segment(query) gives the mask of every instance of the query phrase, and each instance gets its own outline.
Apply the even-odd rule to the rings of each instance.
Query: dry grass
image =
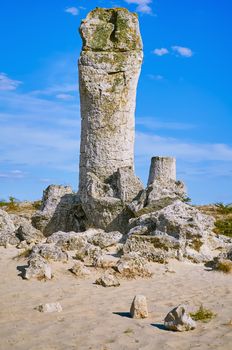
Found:
[[[216,203],[218,204],[212,205],[199,206],[198,208],[202,213],[213,216],[215,219],[215,226],[214,233],[224,235],[228,237],[232,237],[232,207],[229,206],[231,205],[225,205],[221,203]]]
[[[202,304],[201,305],[198,310],[194,313],[190,313],[191,318],[196,321],[200,321],[206,323],[210,321],[212,319],[216,317],[216,313],[215,315],[210,309],[204,308]]]
[[[232,262],[230,261],[219,261],[216,265],[215,269],[216,271],[220,271],[227,274],[232,273]]]

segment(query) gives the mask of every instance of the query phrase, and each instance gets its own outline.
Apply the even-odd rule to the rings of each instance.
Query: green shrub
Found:
[[[232,218],[228,218],[224,219],[218,220],[215,222],[215,227],[214,231],[215,233],[224,235],[230,237],[232,237]]]
[[[204,308],[202,304],[201,305],[198,310],[194,313],[190,313],[191,318],[196,321],[200,321],[205,323],[208,322],[215,317],[216,317],[216,314],[215,314],[209,309]]]
[[[217,203],[215,205],[217,209],[220,214],[228,214],[232,213],[232,206],[231,202],[230,204],[224,204],[221,202]]]

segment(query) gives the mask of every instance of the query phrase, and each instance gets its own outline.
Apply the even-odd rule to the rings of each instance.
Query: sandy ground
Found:
[[[154,275],[151,279],[123,280],[120,287],[114,288],[105,288],[94,284],[95,278],[99,276],[99,272],[93,272],[90,278],[83,280],[78,279],[68,271],[70,264],[54,263],[52,265],[55,276],[52,280],[46,282],[34,280],[28,281],[21,279],[17,266],[25,265],[25,261],[12,259],[19,252],[15,248],[5,249],[0,246],[0,350],[72,350],[76,349],[109,350],[127,350],[131,349],[162,350],[213,349],[232,350],[232,327],[227,324],[232,318],[232,276],[206,270],[204,266],[172,261],[169,265],[169,270],[174,272],[165,272],[167,266],[156,264],[151,264]],[[197,329],[189,332],[179,333],[167,331],[162,328],[163,320],[169,310],[183,302],[188,304],[195,310],[201,304],[217,313],[217,317],[208,323],[198,323]],[[144,294],[147,298],[150,317],[144,320],[132,320],[128,314],[132,300],[135,294]],[[39,303],[60,302],[63,308],[61,313],[46,314],[38,312],[35,308]]]

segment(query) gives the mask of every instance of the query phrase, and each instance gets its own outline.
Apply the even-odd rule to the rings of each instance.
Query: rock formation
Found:
[[[134,130],[135,120],[134,116],[137,84],[143,57],[142,44],[137,15],[125,9],[105,9],[97,8],[88,14],[87,18],[81,23],[80,32],[83,42],[82,50],[79,61],[79,75],[81,110],[81,136],[80,159],[79,192],[84,211],[90,224],[103,229],[112,230],[115,225],[122,226],[120,215],[124,208],[124,203],[130,202],[142,188],[142,184],[134,173]]]

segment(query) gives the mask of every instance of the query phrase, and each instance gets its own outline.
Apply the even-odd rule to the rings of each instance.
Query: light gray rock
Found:
[[[42,205],[41,210],[39,210],[34,214],[32,218],[32,222],[33,226],[42,232],[45,236],[49,236],[55,232],[60,231],[68,232],[73,230],[78,231],[84,230],[84,222],[85,220],[83,211],[82,211],[78,195],[73,193],[71,186],[64,186],[50,185],[43,193]]]
[[[139,276],[142,277],[149,277],[151,276],[151,272],[149,270],[146,260],[137,253],[133,252],[129,252],[131,253],[126,254],[121,257],[117,263],[116,268],[117,271],[122,275],[127,278],[134,278]]]
[[[107,271],[98,279],[97,279],[95,283],[99,285],[101,285],[105,287],[115,287],[120,286],[120,282],[118,280],[116,276],[111,273]]]
[[[86,237],[80,233],[74,232],[66,232],[58,231],[47,238],[46,243],[52,243],[59,247],[63,250],[67,251],[74,250],[78,250],[85,247],[87,243]]]
[[[133,300],[130,310],[131,317],[136,319],[147,318],[148,316],[148,311],[146,297],[143,295],[136,295]]]
[[[79,74],[82,124],[81,125],[80,170],[79,188],[81,201],[90,225],[112,231],[117,226],[124,226],[123,213],[125,201],[130,201],[142,188],[141,182],[137,179],[134,173],[134,116],[137,84],[143,56],[138,20],[137,16],[125,9],[105,9],[97,8],[89,13],[86,19],[81,23],[80,32],[83,42],[83,46],[79,61]]]
[[[16,229],[12,219],[11,218],[9,214],[5,211],[0,209],[0,246],[4,246],[6,247],[9,245],[16,245],[20,242],[18,238],[16,236],[15,231]]]
[[[160,179],[164,181],[164,182],[167,181],[171,180],[176,181],[176,159],[172,157],[163,157],[155,156],[157,157],[152,157],[151,162],[148,181],[148,186],[154,184],[155,180]]]
[[[88,242],[85,246],[77,250],[76,253],[75,258],[82,261],[91,266],[95,266],[97,262],[101,256],[102,255],[102,251],[100,247],[95,246],[89,243]]]
[[[60,303],[48,303],[44,304],[41,304],[35,309],[39,311],[40,312],[45,313],[62,312],[62,305],[61,307]]]
[[[45,259],[44,259],[39,255],[33,255],[33,256],[29,258],[29,263],[28,261],[29,266],[25,269],[22,275],[23,278],[29,280],[33,278],[42,279],[46,279],[50,280],[52,278],[52,274],[50,265],[47,263]]]
[[[68,254],[62,250],[59,246],[57,246],[54,244],[38,244],[34,246],[33,246],[32,250],[31,257],[35,256],[39,256],[38,255],[47,260],[60,261],[64,261],[64,262],[68,260]]]
[[[100,247],[102,249],[115,245],[121,241],[123,236],[120,232],[116,231],[112,232],[106,232],[102,230],[101,230],[96,233],[97,234],[91,235],[93,236],[88,239],[87,237],[88,242]]]
[[[95,261],[95,267],[106,269],[112,268],[116,268],[117,263],[119,259],[119,258],[116,257],[111,255],[100,255]]]
[[[182,331],[188,331],[192,330],[196,328],[196,324],[194,320],[192,320],[192,319],[186,310],[186,306],[184,305],[179,305],[172,310],[168,313],[164,320],[164,324],[165,326],[168,330],[184,332]]]
[[[90,274],[90,270],[80,261],[79,261],[75,262],[75,263],[70,270],[72,273],[78,277],[84,277],[89,275]]]
[[[26,220],[22,222],[19,227],[16,234],[20,241],[25,241],[29,244],[33,242],[37,243],[44,239],[44,236],[41,231],[40,231],[33,227],[31,223],[27,220]]]
[[[203,262],[210,261],[214,256],[220,254],[218,248],[224,245],[221,239],[216,237],[213,231],[215,221],[213,217],[203,214],[196,208],[186,204],[178,200],[161,210],[146,214],[134,219],[130,219],[130,230],[128,234],[128,238],[124,247],[124,252],[134,251],[139,253],[149,260],[163,262],[170,258],[177,258],[179,259],[186,258],[198,263]]]

